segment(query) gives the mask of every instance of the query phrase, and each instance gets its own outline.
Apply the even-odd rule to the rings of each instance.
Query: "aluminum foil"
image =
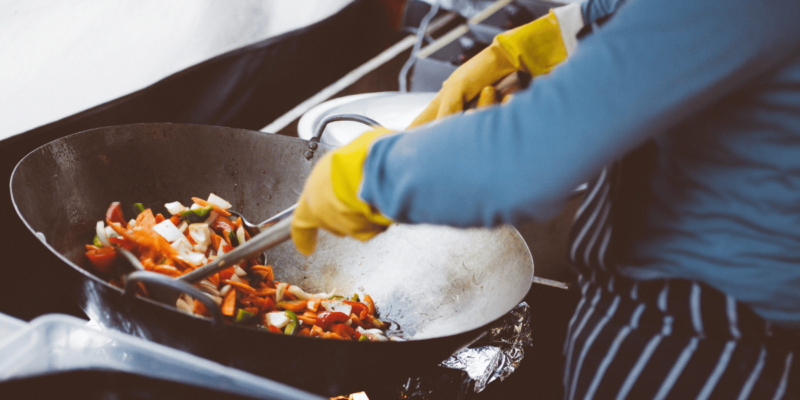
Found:
[[[461,350],[440,364],[441,366],[465,371],[474,382],[474,392],[481,392],[488,384],[497,379],[503,380],[515,371],[519,366],[524,356],[524,347],[532,345],[529,307],[526,302],[522,302],[514,309],[494,325],[478,343],[489,343],[479,347],[472,347]]]
[[[488,332],[471,346],[458,352],[443,362],[433,371],[416,378],[409,378],[397,391],[398,399],[418,399],[422,400],[435,399],[465,400],[471,390],[478,393],[484,390],[488,384],[497,379],[503,380],[514,372],[519,366],[524,356],[524,347],[532,345],[530,321],[530,307],[526,302],[522,302],[515,308],[491,327]]]

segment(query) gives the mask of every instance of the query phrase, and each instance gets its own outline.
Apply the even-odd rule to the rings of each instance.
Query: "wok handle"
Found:
[[[137,271],[127,275],[123,296],[131,301],[135,295],[136,289],[135,284],[139,282],[170,289],[177,292],[191,295],[198,300],[211,312],[212,318],[212,327],[220,327],[224,325],[223,316],[220,307],[209,297],[197,288],[186,282],[171,278],[157,273],[146,271]]]
[[[205,265],[175,279],[173,281],[182,281],[190,283],[195,283],[217,272],[237,264],[242,260],[253,257],[290,239],[291,237],[291,228],[293,209],[292,213],[282,219],[251,238],[250,240],[217,258]]]
[[[324,118],[317,127],[312,138],[309,141],[308,145],[309,149],[305,153],[306,160],[310,160],[313,158],[315,151],[318,147],[318,144],[327,125],[332,122],[347,121],[359,122],[376,129],[384,127],[374,120],[364,116],[356,114],[334,114]]]

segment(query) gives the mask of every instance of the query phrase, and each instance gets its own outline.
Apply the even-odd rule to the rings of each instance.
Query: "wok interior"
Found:
[[[251,221],[261,221],[295,203],[312,166],[329,148],[323,145],[314,160],[308,162],[303,156],[307,142],[300,139],[230,128],[168,124],[138,124],[95,129],[68,136],[37,149],[19,164],[12,178],[12,195],[18,211],[31,229],[42,234],[51,247],[70,261],[74,268],[83,268],[84,245],[91,242],[95,225],[112,201],[121,201],[129,219],[131,204],[140,202],[158,212],[164,212],[163,203],[178,200],[188,205],[192,196],[204,197],[213,192],[229,201]],[[274,266],[276,279],[298,285],[310,292],[327,292],[335,288],[338,294],[367,293],[375,300],[382,317],[396,321],[412,338],[419,339],[457,334],[481,327],[508,312],[527,294],[533,274],[533,264],[528,248],[516,230],[510,227],[462,230],[436,226],[393,225],[383,234],[365,243],[321,232],[317,253],[307,258],[297,252],[292,243],[285,243],[268,251],[268,263]]]

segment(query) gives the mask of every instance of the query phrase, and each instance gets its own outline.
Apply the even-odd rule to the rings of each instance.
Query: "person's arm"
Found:
[[[411,131],[378,140],[372,146],[365,163],[359,197],[395,221],[445,224],[459,226],[486,226],[547,218],[557,212],[575,187],[597,173],[600,168],[646,140],[669,129],[797,53],[800,46],[800,0],[757,2],[746,0],[637,0],[626,3],[606,25],[580,43],[572,59],[546,76],[537,78],[528,92],[518,93],[510,103],[460,117],[450,118]]]

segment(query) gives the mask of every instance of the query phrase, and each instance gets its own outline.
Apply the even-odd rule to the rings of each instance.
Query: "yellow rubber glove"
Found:
[[[548,15],[542,17],[530,23],[496,36],[492,44],[454,71],[432,101],[411,124],[409,129],[463,110],[465,104],[481,93],[478,104],[483,107],[503,100],[494,97],[494,91],[486,99],[482,91],[511,73],[519,70],[527,72],[531,77],[548,73],[571,53],[575,45],[575,35],[583,26],[583,22],[580,7],[576,2],[550,11]]]
[[[393,222],[358,198],[357,194],[363,175],[363,167],[371,142],[391,132],[381,128],[363,134],[345,146],[325,155],[314,168],[305,185],[293,217],[291,236],[298,250],[305,255],[310,255],[316,248],[318,229],[323,228],[338,236],[349,236],[365,241],[382,232]]]

